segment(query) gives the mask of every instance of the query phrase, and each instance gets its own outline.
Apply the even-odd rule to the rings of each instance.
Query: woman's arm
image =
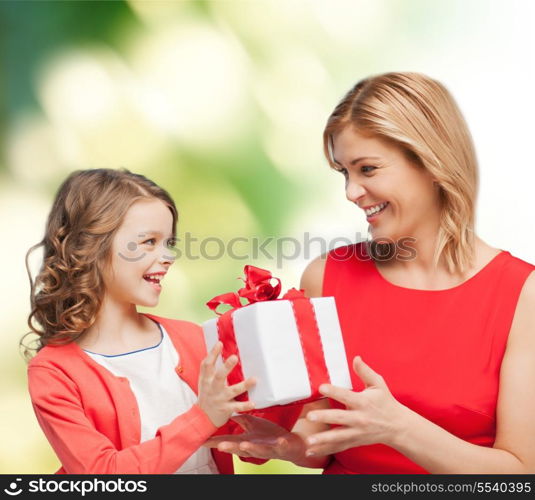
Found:
[[[490,448],[471,444],[455,436],[394,400],[380,376],[360,361],[355,364],[361,378],[367,378],[365,391],[355,393],[331,386],[322,392],[349,404],[350,410],[327,410],[309,413],[308,418],[318,422],[342,424],[344,427],[310,436],[308,453],[328,454],[355,446],[380,442],[392,447],[431,473],[451,474],[456,473],[500,474],[535,473],[535,308],[535,271],[525,281],[516,309],[500,374],[500,391],[497,409],[497,434],[494,447]],[[396,419],[388,418],[388,414],[394,414]]]

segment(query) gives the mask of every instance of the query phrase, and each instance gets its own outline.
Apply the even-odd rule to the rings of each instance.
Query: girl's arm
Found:
[[[28,375],[32,404],[40,426],[67,473],[72,474],[139,474],[174,473],[217,428],[199,406],[195,405],[187,412],[177,417],[169,424],[158,429],[155,438],[119,451],[104,434],[98,432],[85,414],[77,393],[76,387],[70,379],[60,372],[46,367],[34,366],[29,368]]]
[[[216,373],[214,365],[219,351],[215,348],[209,355],[210,362],[203,365],[199,386],[205,389],[203,397],[186,412],[178,416],[168,424],[159,428],[153,439],[118,450],[106,436],[97,430],[85,414],[76,385],[66,374],[54,368],[37,364],[30,364],[28,371],[29,388],[33,407],[40,425],[66,472],[70,474],[167,474],[174,473],[230,416],[233,411],[245,411],[251,408],[250,403],[238,403],[232,399],[252,385],[251,381],[243,382],[223,389],[216,384],[223,384],[229,371],[234,367],[236,361],[229,358]],[[213,397],[208,393],[211,385],[214,393]],[[214,397],[219,398],[214,404]]]

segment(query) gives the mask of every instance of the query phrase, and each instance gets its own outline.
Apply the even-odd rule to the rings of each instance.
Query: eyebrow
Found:
[[[380,159],[380,157],[374,156],[365,156],[357,158],[356,158],[350,161],[348,164],[352,166],[363,160],[368,159]],[[339,166],[343,167],[342,166],[334,157],[332,154],[331,157],[332,162]]]

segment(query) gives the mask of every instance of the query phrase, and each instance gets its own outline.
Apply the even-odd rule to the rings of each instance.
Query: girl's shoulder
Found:
[[[73,342],[62,345],[47,345],[41,348],[37,353],[28,363],[28,368],[33,368],[39,366],[52,369],[63,367],[67,364],[71,364],[75,359],[79,358],[79,354],[80,348]]]
[[[27,366],[27,378],[29,391],[33,402],[37,401],[41,402],[52,398],[58,394],[64,394],[68,392],[72,394],[78,394],[77,382],[76,381],[87,373],[87,367],[81,355],[81,350],[74,342],[62,345],[48,345],[43,347],[39,351],[30,361]]]
[[[204,357],[206,350],[206,346],[202,327],[198,324],[188,321],[164,317],[143,313],[147,317],[155,321],[163,326],[176,348],[178,352],[183,353],[189,352],[196,357]]]
[[[202,327],[195,323],[189,321],[159,316],[146,313],[141,313],[145,316],[161,324],[166,330],[170,336],[177,335],[203,335]]]
[[[81,366],[91,362],[84,354],[81,348],[74,342],[62,345],[49,345],[45,346],[32,358],[28,364],[28,370],[38,367],[66,373],[73,371],[79,370]],[[142,313],[146,316],[160,324],[164,327],[171,340],[176,347],[180,346],[182,352],[185,349],[198,355],[202,355],[206,349],[202,327],[195,323],[188,321]]]

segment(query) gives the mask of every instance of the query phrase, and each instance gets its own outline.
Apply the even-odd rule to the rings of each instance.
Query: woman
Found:
[[[336,296],[348,360],[353,360],[353,391],[325,384],[320,391],[330,399],[306,406],[291,435],[271,424],[246,417],[250,433],[211,441],[219,450],[263,458],[283,458],[301,465],[324,467],[327,473],[535,473],[535,266],[483,242],[474,232],[477,162],[468,128],[452,96],[441,83],[418,73],[389,73],[362,80],[345,96],[330,117],[324,132],[324,151],[331,167],[344,174],[347,199],[365,212],[373,241],[340,248],[312,262],[303,273],[301,285],[310,296]],[[279,437],[270,444],[264,440],[270,435]]]

